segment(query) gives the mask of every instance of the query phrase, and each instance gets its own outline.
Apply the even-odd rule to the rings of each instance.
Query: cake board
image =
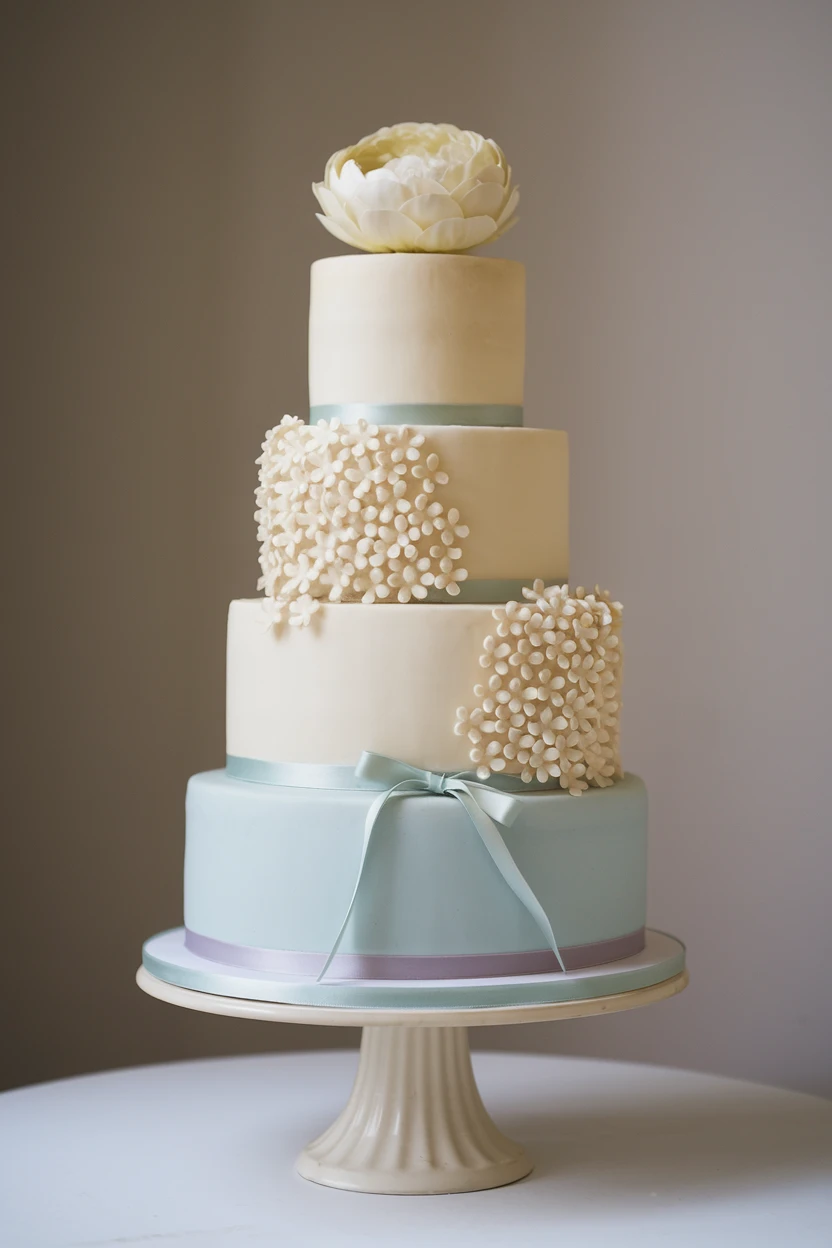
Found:
[[[258,998],[266,990],[250,983],[251,972],[239,973],[236,996],[232,974],[225,982],[230,991],[212,992],[182,985],[174,962],[159,959],[159,948],[170,959],[176,954],[182,928],[149,940],[136,980],[143,992],[171,1004],[207,1013],[269,1021],[362,1028],[359,1067],[348,1103],[333,1124],[302,1150],[296,1167],[302,1178],[345,1190],[389,1194],[446,1194],[483,1190],[514,1182],[530,1174],[534,1164],[521,1147],[498,1130],[482,1103],[473,1073],[468,1038],[468,1027],[538,1022],[615,1013],[660,1001],[680,993],[688,984],[683,945],[672,936],[649,930],[644,953],[603,967],[548,976],[531,976],[525,1003],[516,980],[513,1004],[476,1004],[473,991],[461,994],[457,984],[433,982],[442,1004],[405,1006],[384,1003],[384,985],[374,1005],[331,1005]],[[393,984],[388,1000],[400,1001]],[[467,988],[476,990],[479,981],[467,981]],[[200,982],[190,967],[191,982]],[[272,983],[272,997],[281,985]],[[293,986],[284,984],[286,996]]]

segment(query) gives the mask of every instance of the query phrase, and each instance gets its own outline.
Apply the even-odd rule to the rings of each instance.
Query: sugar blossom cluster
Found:
[[[426,598],[433,589],[455,596],[468,573],[459,565],[463,552],[460,543],[469,534],[455,508],[446,509],[435,493],[449,481],[423,433],[411,427],[379,427],[362,420],[346,425],[335,419],[309,426],[289,415],[266,435],[260,458],[259,486],[256,492],[261,577],[257,587],[265,590],[272,621],[307,626],[321,599],[404,602]]]
[[[532,588],[523,590],[526,603],[511,601],[493,610],[496,631],[485,638],[479,664],[488,672],[487,683],[475,685],[476,708],[459,708],[454,732],[469,739],[471,759],[481,780],[494,773],[519,774],[523,782],[559,780],[560,787],[577,796],[590,785],[606,787],[622,774],[619,755],[619,725],[621,670],[620,623],[622,606],[597,588],[592,594],[579,587],[571,597],[567,585],[546,587],[536,580]]]

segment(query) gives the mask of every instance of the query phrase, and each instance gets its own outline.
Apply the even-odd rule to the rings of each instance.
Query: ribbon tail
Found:
[[[379,795],[370,806],[365,821],[362,849],[357,873],[350,901],[338,934],[316,982],[320,983],[324,978],[340,946],[354,910],[366,864],[369,847],[379,814],[388,800],[402,791],[413,786],[413,781],[404,781]]]
[[[504,880],[532,918],[546,939],[564,973],[566,969],[548,916],[533,891],[517,866],[495,824],[486,812],[479,806],[475,797],[466,789],[461,787],[449,790],[463,805],[488,852]]]

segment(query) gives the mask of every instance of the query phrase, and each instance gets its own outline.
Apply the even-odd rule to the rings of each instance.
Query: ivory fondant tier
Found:
[[[282,787],[230,779],[223,771],[193,776],[188,786],[185,876],[185,923],[202,955],[288,973],[317,973],[332,946],[349,903],[360,860],[365,818],[378,793]],[[407,977],[407,965],[384,959],[432,958],[436,961],[414,966],[423,979],[459,974],[476,965],[452,960],[492,956],[479,972],[500,974],[501,958],[517,972],[517,953],[537,956],[540,971],[558,969],[534,922],[501,877],[461,804],[450,797],[412,795],[387,805],[361,880],[361,896],[339,948],[340,959],[363,958],[361,967],[333,965],[333,972],[387,978]],[[644,947],[647,795],[641,780],[629,775],[609,789],[593,790],[576,799],[556,792],[519,795],[520,813],[512,826],[500,829],[507,847],[549,917],[568,970],[632,955]],[[311,955],[305,959],[270,959],[269,951]]]
[[[364,749],[406,761],[415,766],[444,771],[471,769],[469,741],[454,732],[457,708],[473,704],[473,688],[485,677],[479,661],[484,639],[494,624],[488,604],[327,604],[305,628],[270,627],[262,599],[232,601],[229,611],[227,665],[227,753],[233,756],[280,763],[355,765]]]
[[[482,579],[543,579],[550,584],[569,580],[569,481],[568,440],[566,432],[534,429],[467,428],[454,426],[423,429],[450,480],[442,494],[457,509],[469,532],[462,545],[464,566],[471,581]]]
[[[568,441],[566,432],[520,428],[465,427],[455,425],[379,431],[378,438],[389,461],[391,452],[402,455],[401,436],[424,435],[424,444],[416,451],[423,465],[435,456],[445,480],[433,494],[422,493],[426,467],[417,481],[400,476],[407,497],[396,505],[427,508],[435,501],[446,515],[453,508],[466,534],[459,539],[457,560],[468,576],[458,582],[463,601],[505,601],[520,594],[520,586],[500,582],[544,580],[545,584],[566,583],[569,578],[569,504]],[[325,515],[342,500],[334,483],[323,500],[310,498],[324,459],[340,468],[338,433],[300,426],[307,437],[302,449],[285,422],[270,433],[261,460],[261,489],[258,493],[262,566],[265,575],[278,553],[282,569],[275,595],[285,579],[285,552],[287,491],[293,490],[297,508],[321,526]],[[349,532],[348,553],[362,535],[379,533],[378,513],[384,506],[374,488],[359,501],[343,531]],[[344,448],[355,476],[373,479],[361,452]],[[418,552],[405,559],[415,565],[438,539],[417,536]],[[427,512],[409,511],[406,524],[429,518]],[[347,429],[340,431],[345,440],[366,435]],[[393,514],[389,483],[380,486]],[[368,502],[376,505],[370,512],[372,526],[362,518]],[[322,597],[328,588],[317,583],[311,593]],[[301,468],[295,460],[307,454],[308,466]],[[304,526],[293,526],[293,542]],[[318,551],[306,552],[315,565]],[[429,561],[434,572],[440,571],[437,563]],[[451,597],[436,590],[446,602]],[[392,448],[384,438],[395,440]],[[293,445],[287,449],[287,434]]]
[[[440,254],[393,254],[337,257],[317,261],[312,265],[309,331],[309,389],[311,406],[352,404],[438,404],[522,406],[525,344],[525,273],[523,265],[513,261]]]

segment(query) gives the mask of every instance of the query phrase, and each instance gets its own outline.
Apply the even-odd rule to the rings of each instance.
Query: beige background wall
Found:
[[[7,132],[3,296],[9,312],[2,377],[6,441],[6,800],[2,1078],[7,1085],[107,1066],[248,1049],[355,1042],[355,1034],[226,1021],[175,1010],[142,997],[131,982],[143,936],[180,921],[183,792],[188,774],[222,762],[225,604],[254,589],[253,464],[263,430],[285,411],[304,412],[308,264],[337,247],[314,220],[309,184],[334,148],[394,119],[449,119],[494,135],[509,152],[524,190],[522,224],[495,250],[529,265],[528,423],[567,428],[572,441],[574,574],[610,585],[625,600],[627,647],[626,763],[646,777],[652,796],[651,920],[688,938],[693,986],[679,1001],[632,1015],[479,1036],[480,1041],[662,1061],[832,1092],[829,727],[830,516],[832,7],[803,0],[376,3],[86,2],[3,6],[3,117]]]

